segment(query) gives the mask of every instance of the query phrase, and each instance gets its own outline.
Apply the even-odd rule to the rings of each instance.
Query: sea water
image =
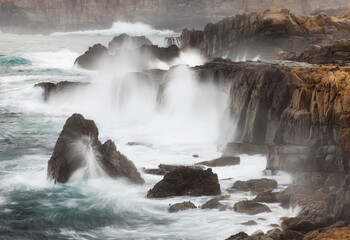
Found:
[[[124,32],[134,35],[145,35],[157,44],[164,43],[164,37],[176,34],[167,30],[156,30],[142,23],[132,24],[117,23],[110,29],[68,33],[55,33],[48,36],[17,35],[0,33],[0,239],[224,239],[241,231],[250,234],[258,230],[266,231],[272,228],[269,224],[279,224],[281,217],[297,215],[297,209],[283,209],[277,204],[268,204],[273,212],[259,214],[254,216],[228,211],[194,209],[177,213],[168,213],[169,204],[190,200],[198,207],[211,198],[186,196],[161,199],[146,199],[146,193],[163,177],[142,173],[142,167],[155,168],[160,164],[176,164],[187,165],[221,156],[218,146],[223,119],[228,100],[228,90],[223,90],[212,84],[199,82],[190,67],[204,63],[204,59],[194,51],[183,53],[171,63],[159,62],[151,67],[166,69],[178,64],[184,64],[172,70],[167,78],[168,82],[162,96],[164,101],[161,109],[157,106],[158,84],[139,84],[123,77],[130,71],[138,71],[131,66],[115,66],[115,71],[88,71],[73,66],[74,60],[96,42],[107,45],[113,36]],[[76,112],[83,114],[85,118],[94,120],[100,132],[99,138],[103,142],[108,139],[114,140],[119,151],[132,160],[146,181],[145,185],[134,185],[123,179],[115,180],[108,178],[97,166],[90,148],[86,152],[88,178],[80,171],[76,172],[67,184],[54,184],[47,176],[47,164],[59,134],[67,118]],[[264,177],[266,158],[261,155],[251,156],[241,155],[241,165],[213,168],[213,172],[218,174],[222,192],[230,195],[230,199],[222,202],[231,206],[238,201],[256,197],[248,193],[239,192],[231,194],[226,191],[237,180],[245,180]],[[61,81],[89,82],[89,87],[67,92],[44,101],[42,89],[33,87],[35,83]],[[279,181],[279,189],[285,188],[292,180],[288,174],[282,172],[270,177]],[[254,226],[245,226],[240,223],[254,219],[258,224]],[[127,142],[141,142],[145,145],[131,146]],[[200,158],[192,158],[195,153]]]

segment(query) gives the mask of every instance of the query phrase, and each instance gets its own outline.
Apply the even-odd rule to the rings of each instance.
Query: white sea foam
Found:
[[[134,23],[124,22],[114,22],[111,28],[105,29],[88,30],[84,31],[62,32],[57,32],[50,34],[50,36],[54,36],[77,35],[88,35],[92,36],[97,35],[110,36],[119,35],[125,33],[129,35],[136,36],[143,35],[147,36],[154,35],[161,35],[163,36],[176,34],[171,30],[166,29],[164,30],[160,30],[156,29],[149,25],[139,22]]]

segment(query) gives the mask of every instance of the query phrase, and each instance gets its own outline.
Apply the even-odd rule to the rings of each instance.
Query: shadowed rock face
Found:
[[[114,53],[119,50],[123,48],[138,48],[144,45],[152,45],[152,43],[149,39],[144,36],[130,36],[126,34],[121,34],[121,35],[114,37],[110,43],[108,45],[108,49],[110,53]]]
[[[119,152],[118,152],[114,143],[110,139],[103,144],[102,145],[98,138],[98,130],[95,124],[92,120],[86,120],[81,114],[74,114],[69,118],[68,118],[58,139],[55,146],[54,151],[48,163],[48,176],[58,182],[63,183],[67,182],[74,172],[80,168],[86,166],[86,152],[90,150],[95,157],[94,160],[106,174],[113,178],[125,177],[132,182],[137,183],[144,183],[144,181],[132,162]],[[82,142],[83,144],[77,144],[77,142]]]
[[[211,169],[203,170],[194,169],[185,167],[181,167],[174,170],[165,175],[164,178],[151,189],[148,191],[147,198],[162,198],[174,196],[181,196],[185,195],[194,196],[209,196],[218,195],[221,193],[217,175],[213,173]]]
[[[44,91],[44,99],[47,100],[53,95],[62,93],[66,91],[77,89],[78,87],[82,87],[90,85],[88,84],[90,83],[72,82],[65,81],[57,83],[43,82],[35,84],[34,87],[41,87]]]
[[[340,40],[334,42],[330,44],[322,45],[312,45],[308,47],[301,52],[282,52],[277,55],[276,60],[288,60],[301,62],[305,62],[315,64],[338,64],[343,65],[350,62],[350,40]]]
[[[316,16],[298,16],[285,9],[275,8],[273,9],[258,13],[252,13],[226,18],[219,22],[214,24],[210,23],[206,25],[203,31],[194,30],[190,31],[185,28],[180,38],[181,48],[195,48],[200,49],[202,53],[208,56],[228,56],[234,59],[236,58],[241,59],[245,58],[252,59],[258,56],[263,59],[274,59],[276,55],[279,51],[300,51],[311,44],[329,43],[335,40],[350,37],[350,19],[345,15],[338,18],[328,16],[324,14],[320,14]]]
[[[96,44],[91,47],[82,55],[77,58],[74,63],[83,68],[91,70],[95,70],[99,69],[99,62],[105,58],[109,57],[108,50],[106,47],[100,44]]]

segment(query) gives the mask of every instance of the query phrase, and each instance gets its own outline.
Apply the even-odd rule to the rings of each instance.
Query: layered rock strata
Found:
[[[90,0],[55,0],[51,1],[45,0],[0,0],[0,26],[3,30],[27,32],[39,32],[68,31],[74,29],[82,29],[107,28],[111,26],[113,22],[121,21],[128,22],[141,22],[152,25],[158,28],[176,29],[180,30],[184,28],[202,28],[207,22],[216,22],[226,17],[247,12],[259,12],[276,6],[282,6],[287,8],[298,14],[308,14],[320,8],[333,8],[349,4],[348,0],[262,0],[264,1],[250,0],[166,0],[162,1],[156,0],[136,0],[122,1],[118,0],[110,1],[98,0],[94,1]]]
[[[279,51],[300,51],[311,44],[316,44],[329,43],[341,39],[350,37],[350,20],[347,15],[336,17],[332,17],[325,14],[320,14],[316,16],[296,15],[288,10],[281,8],[274,8],[263,12],[238,15],[226,18],[214,24],[210,23],[205,26],[203,31],[197,30],[191,30],[184,29],[180,38],[180,44],[182,49],[191,48],[197,48],[204,54],[211,57],[220,56],[227,56],[234,59],[253,59],[257,57],[264,59],[273,59]]]

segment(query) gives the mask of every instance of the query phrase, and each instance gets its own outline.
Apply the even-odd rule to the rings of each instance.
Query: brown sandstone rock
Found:
[[[178,203],[171,205],[170,204],[169,211],[170,213],[179,212],[177,211],[182,211],[190,209],[193,209],[198,208],[190,201],[186,202]]]

